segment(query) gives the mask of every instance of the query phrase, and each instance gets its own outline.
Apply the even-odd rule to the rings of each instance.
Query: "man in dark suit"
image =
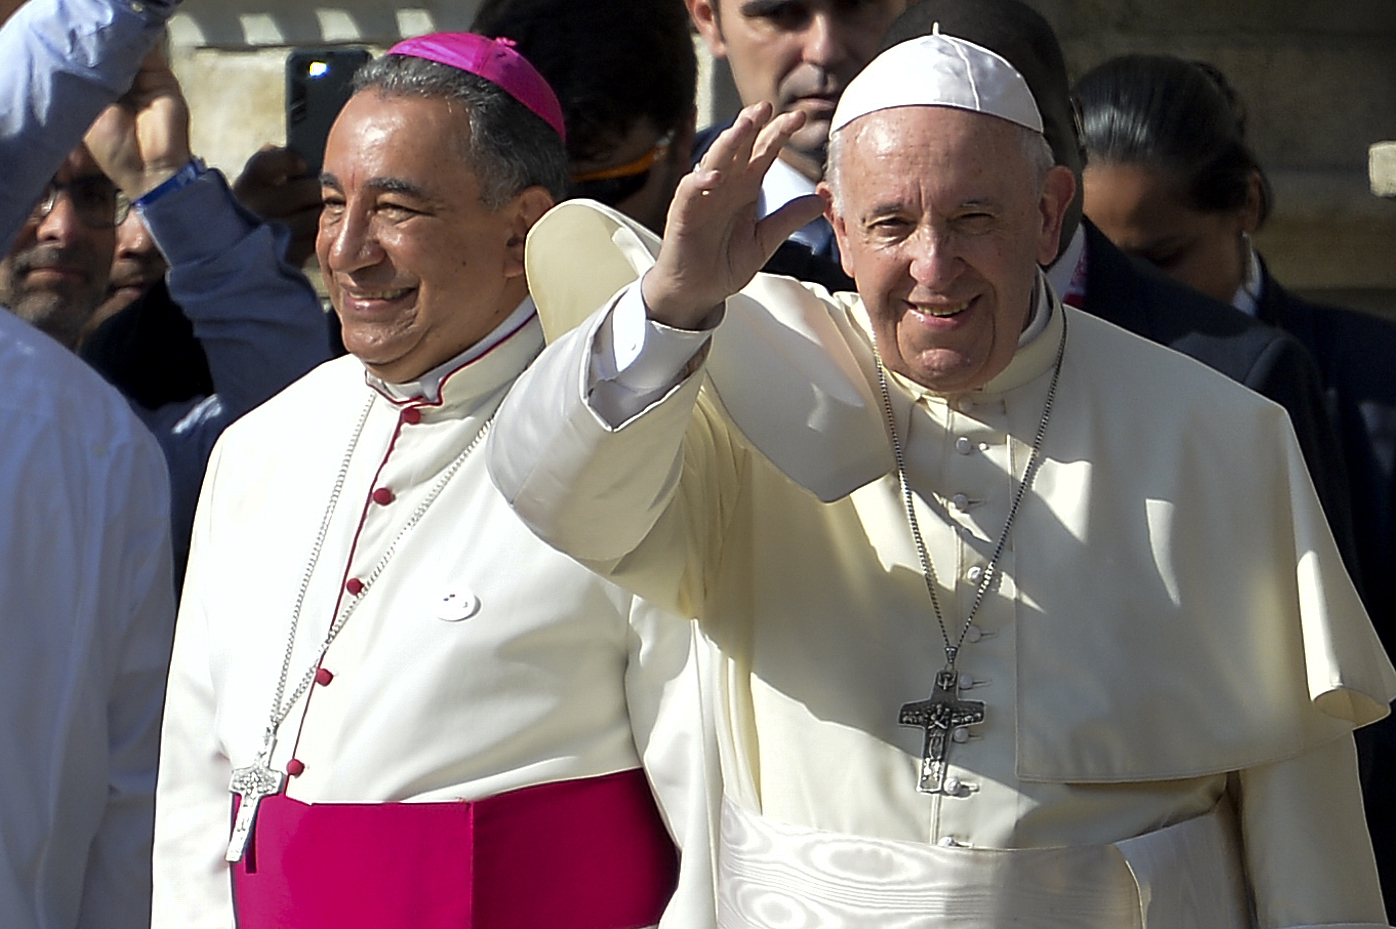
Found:
[[[804,111],[807,120],[786,145],[762,184],[762,211],[767,214],[799,196],[813,193],[823,174],[830,119],[844,87],[875,56],[885,30],[906,7],[906,0],[764,0],[685,0],[692,20],[714,57],[727,60],[743,106],[768,100],[776,112]],[[801,229],[783,244],[763,270],[821,284],[831,290],[853,290],[853,282],[841,266],[831,227],[822,216]],[[730,121],[703,131],[695,143],[693,159],[695,164]]]

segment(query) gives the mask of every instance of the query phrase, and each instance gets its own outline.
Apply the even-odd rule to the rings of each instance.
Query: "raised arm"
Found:
[[[329,357],[328,331],[319,301],[303,274],[284,260],[287,231],[261,221],[238,204],[220,173],[199,168],[190,155],[188,108],[173,72],[161,57],[152,54],[143,65],[129,93],[103,113],[86,135],[87,146],[100,166],[133,201],[169,264],[169,292],[190,322],[208,360],[215,395],[138,412],[160,441],[169,465],[174,494],[172,511],[177,565],[182,565],[204,467],[215,441],[227,425]]]
[[[108,0],[32,0],[19,8],[0,30],[0,59],[8,63],[0,72],[0,162],[6,166],[4,183],[0,184],[0,240],[7,249],[44,186],[78,142],[97,114],[125,91],[145,55],[158,40],[165,22],[177,6],[175,0],[147,0],[141,4]]]
[[[689,616],[701,611],[705,573],[719,563],[730,499],[747,460],[744,444],[710,402],[693,413],[701,381],[701,349],[728,296],[750,281],[777,243],[811,216],[820,198],[807,198],[779,214],[757,221],[760,180],[786,138],[801,124],[798,115],[769,122],[769,107],[751,107],[715,145],[705,163],[680,185],[657,260],[640,285],[632,285],[578,329],[558,340],[517,383],[497,419],[490,450],[491,475],[522,518],[549,542],[615,577],[653,601]],[[530,242],[529,273],[543,307],[547,281],[576,275],[578,257],[592,245],[603,251],[612,240],[602,232],[589,245],[556,241],[536,227]],[[643,557],[627,558],[643,544]]]
[[[101,167],[135,203],[170,265],[170,293],[190,320],[206,354],[222,413],[208,446],[222,427],[328,358],[328,333],[319,301],[303,274],[284,260],[285,231],[264,223],[238,204],[220,174],[195,170],[190,149],[188,108],[174,73],[159,55],[148,57],[129,92],[103,113],[86,135],[87,146]]]

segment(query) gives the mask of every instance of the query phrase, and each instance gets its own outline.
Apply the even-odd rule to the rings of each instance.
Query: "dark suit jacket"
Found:
[[[1356,555],[1349,490],[1339,443],[1326,413],[1317,366],[1297,339],[1175,281],[1143,263],[1133,261],[1109,241],[1096,227],[1083,217],[1088,265],[1084,310],[1132,332],[1186,354],[1284,406],[1289,413],[1314,484],[1350,572],[1360,581],[1360,566]]]
[[[831,292],[856,290],[853,279],[844,272],[835,251],[831,254],[816,253],[803,243],[793,240],[786,240],[762,269],[766,273],[779,274],[822,285]],[[695,166],[720,133],[733,123],[729,122],[705,128],[696,134],[690,165]]]
[[[143,295],[99,325],[79,348],[79,355],[131,400],[153,411],[166,404],[212,394],[214,387],[206,356],[190,322],[170,296],[165,280],[161,279],[152,285]]]

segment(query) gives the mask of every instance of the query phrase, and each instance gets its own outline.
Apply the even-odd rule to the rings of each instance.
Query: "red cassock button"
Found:
[[[421,418],[421,414],[420,409],[414,407],[410,407],[403,410],[401,414],[401,421],[407,424],[414,425],[420,422]]]
[[[295,777],[301,775],[305,769],[304,763],[297,759],[291,759],[286,766],[286,771],[290,776]]]
[[[345,585],[347,592],[354,596],[358,596],[364,588],[363,582],[357,578],[350,578]]]
[[[395,499],[395,495],[392,490],[386,487],[379,487],[372,492],[371,499],[377,504],[384,506],[392,503]]]
[[[333,673],[326,668],[322,667],[316,670],[315,681],[318,685],[324,686],[330,684],[334,677]]]

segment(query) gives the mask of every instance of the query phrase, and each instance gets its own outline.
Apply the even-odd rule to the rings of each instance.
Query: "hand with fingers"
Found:
[[[288,148],[266,145],[251,157],[233,186],[233,193],[242,204],[263,220],[278,222],[288,227],[292,233],[286,257],[289,263],[301,267],[314,253],[315,241],[322,204],[319,178],[308,174],[304,158]]]
[[[757,217],[762,179],[789,138],[804,124],[804,114],[797,111],[772,118],[772,106],[763,102],[744,109],[730,128],[720,135],[695,169],[680,182],[669,211],[663,243],[656,264],[644,276],[640,288],[651,319],[678,328],[701,329],[726,299],[747,284],[789,235],[822,213],[825,202],[816,194],[796,199],[764,218]]]
[[[191,159],[188,107],[179,84],[169,65],[158,51],[151,53],[142,64],[130,90],[100,115],[86,134],[84,141],[100,168],[132,201],[150,191],[185,167]]]

